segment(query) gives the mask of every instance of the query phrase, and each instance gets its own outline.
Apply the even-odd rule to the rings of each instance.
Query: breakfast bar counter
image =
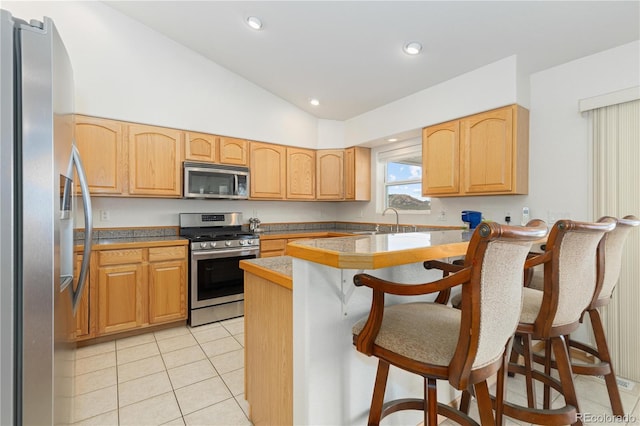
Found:
[[[242,260],[240,266],[245,272],[245,397],[249,403],[251,420],[255,424],[356,425],[366,423],[377,363],[373,360],[359,353],[352,347],[351,326],[370,311],[371,290],[353,286],[353,275],[364,272],[395,282],[414,283],[433,281],[441,276],[439,271],[426,271],[422,265],[422,261],[465,255],[470,233],[459,230],[440,230],[428,232],[362,235],[289,242],[288,256]],[[393,369],[387,390],[388,397],[410,397],[422,394],[422,381],[416,376]],[[397,424],[419,424],[422,413],[409,411],[388,418]],[[441,399],[454,400],[455,394],[443,385]],[[388,296],[387,305],[408,300],[398,296]],[[435,294],[410,299],[432,301]]]

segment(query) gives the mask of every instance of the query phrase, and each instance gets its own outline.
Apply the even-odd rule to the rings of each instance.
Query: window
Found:
[[[380,163],[384,168],[384,208],[391,207],[395,208],[400,211],[407,212],[411,211],[425,213],[430,212],[431,208],[431,204],[430,197],[422,197],[422,164],[421,145],[412,145],[412,146],[390,150],[380,153],[378,158]]]

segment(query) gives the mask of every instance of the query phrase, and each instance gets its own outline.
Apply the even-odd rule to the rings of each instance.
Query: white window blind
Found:
[[[640,100],[592,109],[593,139],[594,217],[598,218],[606,215],[620,217],[630,214],[640,216]],[[602,317],[615,369],[617,375],[636,381],[640,380],[640,291],[640,232],[636,229],[630,233],[625,246],[620,279],[610,304],[603,309]]]

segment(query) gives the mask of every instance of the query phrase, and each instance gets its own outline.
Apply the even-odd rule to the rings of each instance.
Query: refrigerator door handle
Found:
[[[73,314],[75,317],[79,305],[86,282],[89,269],[93,228],[92,220],[93,216],[89,188],[86,176],[78,150],[74,143],[72,146],[72,156],[77,172],[82,193],[83,207],[84,212],[85,232],[83,254],[82,264],[78,281],[77,289],[72,292],[73,296],[72,301]]]

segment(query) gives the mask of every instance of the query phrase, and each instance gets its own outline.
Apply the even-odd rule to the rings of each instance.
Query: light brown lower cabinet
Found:
[[[82,340],[91,337],[91,333],[90,318],[89,314],[90,310],[89,303],[90,283],[90,279],[88,276],[76,313],[75,329],[71,338],[73,340]],[[73,285],[74,291],[77,290],[77,280],[83,259],[83,255],[82,251],[76,251],[74,254],[74,280]]]
[[[156,324],[186,318],[187,314],[187,281],[186,246],[179,247],[165,247],[149,248],[149,323]]]
[[[98,335],[106,334],[134,329],[142,326],[145,322],[145,301],[146,285],[145,266],[143,260],[143,249],[133,249],[129,250],[106,250],[98,252],[98,271],[97,275],[98,283],[97,289],[98,305]]]
[[[76,318],[75,340],[83,340],[186,319],[187,315],[187,245],[176,245],[175,246],[141,247],[128,249],[96,250],[92,253],[91,265],[88,284],[85,288]],[[79,269],[82,257],[82,253],[75,253],[76,268]]]
[[[285,254],[287,241],[286,239],[272,239],[268,240],[260,240],[260,257],[264,258],[269,257],[281,256]]]

